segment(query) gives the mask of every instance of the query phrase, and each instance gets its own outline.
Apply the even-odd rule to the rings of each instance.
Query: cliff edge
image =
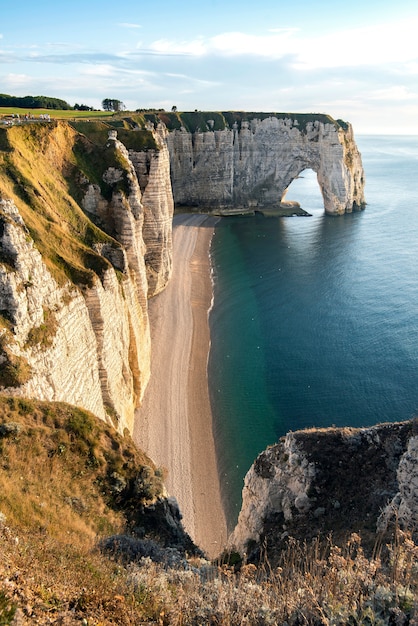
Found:
[[[338,214],[364,207],[364,172],[350,125],[325,115],[238,113],[175,113],[155,112],[122,117],[112,121],[30,122],[0,129],[0,360],[0,390],[9,394],[79,405],[110,422],[122,433],[125,427],[132,433],[135,408],[139,406],[150,375],[150,339],[147,300],[165,288],[172,272],[172,219],[174,205],[227,214],[271,211],[284,204],[287,187],[307,167],[317,172],[327,214]]]
[[[169,173],[169,159],[162,128],[135,132],[119,131],[125,143],[118,139],[117,131],[102,123],[81,123],[73,127],[64,121],[18,126],[0,130],[0,365],[0,388],[3,393],[52,401],[64,401],[88,409],[122,433],[126,427],[132,433],[135,408],[139,405],[150,375],[150,341],[147,299],[165,287],[171,273],[171,227],[173,207]]]
[[[262,212],[270,213],[289,204],[285,199],[290,184],[307,168],[315,171],[323,198],[325,212],[332,216],[363,209],[365,205],[364,189],[365,177],[360,154],[356,145],[351,125],[326,115],[304,114],[293,114],[227,113],[220,114],[211,113],[179,114],[180,128],[174,127],[167,137],[170,156],[173,193],[176,206],[195,207],[223,214]],[[167,124],[174,125],[172,120],[166,120]]]
[[[263,550],[273,564],[290,537],[304,541],[319,537],[325,538],[331,534],[334,541],[342,544],[352,532],[362,536],[363,543],[370,553],[378,538],[385,539],[397,523],[417,539],[418,527],[418,419],[405,422],[383,424],[368,428],[341,428],[313,429],[291,432],[259,455],[245,478],[242,507],[237,525],[230,538],[230,545],[251,558],[258,558]]]

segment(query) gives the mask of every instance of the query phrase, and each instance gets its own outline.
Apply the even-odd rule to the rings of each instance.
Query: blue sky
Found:
[[[227,110],[307,112],[327,113],[352,123],[356,133],[418,134],[418,0],[353,0],[349,2],[321,0],[251,0],[207,0],[203,3],[195,0],[124,1],[92,0],[44,0],[40,3],[20,0],[16,7],[11,4],[0,12],[0,92],[15,95],[44,95],[62,98],[71,104],[81,103],[100,108],[103,98],[118,98],[131,110],[155,107],[170,110],[174,104],[180,110]]]

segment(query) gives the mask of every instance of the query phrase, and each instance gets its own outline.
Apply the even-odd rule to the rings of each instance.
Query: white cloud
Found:
[[[411,76],[418,75],[418,61],[412,61],[403,64],[399,67],[392,71],[397,74],[406,76],[411,75]]]
[[[279,27],[277,28],[272,28],[268,29],[268,32],[277,33],[287,33],[292,34],[300,31],[300,27]]]
[[[261,36],[238,32],[230,32],[222,33],[206,39],[202,37],[192,40],[175,40],[163,39],[153,42],[149,48],[153,51],[160,54],[174,55],[201,56],[212,54],[228,56],[252,55],[271,58],[272,57],[279,58],[297,50],[297,41],[293,45],[290,40],[293,32],[291,29],[284,29],[278,33]]]
[[[100,78],[112,77],[122,81],[125,76],[139,80],[156,76],[155,72],[145,70],[141,70],[122,68],[119,66],[108,64],[92,64],[90,65],[82,64],[78,71],[78,75],[92,76]]]
[[[18,87],[23,86],[32,82],[32,78],[29,76],[25,74],[21,74],[9,73],[5,78],[5,82],[9,85],[13,87]]]
[[[123,28],[134,29],[138,29],[143,27],[140,24],[123,22],[122,23],[118,23],[118,26]]]
[[[225,32],[206,38],[201,37],[190,40],[179,40],[161,39],[153,42],[149,48],[156,53],[166,55],[173,55],[177,54],[200,57],[212,54],[233,57],[247,55],[269,59],[279,59],[292,56],[294,69],[312,69],[344,67],[375,66],[384,64],[409,63],[417,60],[416,33],[418,29],[418,17],[387,24],[375,24],[354,29],[337,30],[315,37],[307,36],[298,28],[272,28],[263,35],[257,35],[241,32]]]
[[[317,38],[301,40],[298,61],[303,69],[359,66],[375,66],[387,64],[405,63],[417,58],[416,33],[418,26],[418,17],[389,24],[380,24],[342,31],[333,32]]]
[[[119,69],[107,64],[99,64],[95,65],[87,65],[80,68],[80,74],[87,75],[93,75],[98,77],[102,77],[115,76],[119,70]]]
[[[197,78],[183,74],[168,72],[166,72],[160,75],[162,76],[175,79],[182,80],[186,82],[191,82],[197,86],[206,87],[212,88],[220,86],[222,83],[218,81],[206,80]]]
[[[410,100],[418,100],[418,95],[410,92],[405,86],[391,86],[386,88],[385,88],[371,92],[368,97],[372,100],[377,100],[381,101],[383,100],[394,101],[398,102]]]
[[[183,74],[177,73],[168,72],[164,74],[167,76],[173,78],[187,79],[188,78],[186,74]]]
[[[237,32],[230,32],[214,36],[210,41],[208,49],[218,53],[224,54],[229,56],[244,55],[252,55],[270,58],[280,58],[286,55],[295,53],[297,49],[296,44],[292,39],[292,31],[284,31],[282,32],[264,36],[253,35]]]
[[[199,38],[191,41],[176,41],[165,39],[161,39],[154,42],[149,46],[149,49],[154,52],[159,54],[176,55],[180,55],[201,56],[207,53],[208,49],[207,43],[204,42],[203,38]]]

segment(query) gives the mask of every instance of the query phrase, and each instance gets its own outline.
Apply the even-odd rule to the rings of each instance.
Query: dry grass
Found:
[[[13,199],[44,261],[59,282],[70,278],[77,283],[91,283],[95,274],[101,275],[108,266],[107,262],[91,249],[95,242],[107,242],[118,247],[116,242],[93,224],[83,212],[73,195],[76,186],[75,181],[83,178],[82,166],[77,162],[76,145],[83,138],[66,122],[55,122],[45,126],[23,126],[0,130],[0,193],[3,197]],[[108,154],[103,146],[95,151],[100,155],[94,181],[100,179],[109,163],[102,156],[106,154],[112,163],[112,154]]]
[[[163,572],[157,565],[150,563],[131,567],[131,577],[137,593],[142,593],[149,607],[153,606],[155,619],[159,613],[160,623],[173,625],[198,624],[246,625],[307,624],[413,624],[418,617],[417,586],[418,548],[404,535],[399,535],[400,541],[396,548],[396,557],[402,561],[402,568],[394,570],[393,564],[386,569],[378,559],[369,561],[364,557],[358,536],[353,536],[343,551],[330,543],[322,546],[317,541],[308,546],[291,542],[283,557],[282,566],[272,570],[267,565],[257,568],[251,564],[242,566],[238,573],[226,566],[211,570],[201,568],[197,571],[175,572]]]
[[[93,223],[91,215],[87,216],[82,209],[82,201],[90,183],[98,185],[104,198],[110,201],[114,192],[121,191],[127,195],[131,192],[131,184],[128,173],[129,165],[119,151],[107,142],[109,129],[114,127],[102,122],[76,122],[54,121],[48,124],[30,124],[0,129],[0,197],[9,198],[14,201],[35,244],[52,274],[59,283],[69,279],[76,284],[90,284],[109,267],[109,262],[95,251],[94,244],[105,243],[117,248],[121,245],[115,240],[112,223]],[[127,147],[140,151],[156,147],[152,133],[145,130],[133,132],[123,127],[118,132]],[[123,174],[118,182],[109,184],[103,180],[103,175],[110,166],[121,170]]]
[[[129,436],[121,437],[110,427],[87,412],[65,404],[43,402],[0,396],[0,624],[9,623],[11,613],[17,607],[28,623],[48,623],[55,616],[93,615],[96,623],[131,623],[128,617],[119,619],[120,593],[124,594],[124,605],[130,607],[126,571],[95,548],[102,537],[125,532],[131,518],[138,524],[145,510],[162,492],[161,474],[147,457],[135,447]],[[129,483],[143,481],[144,471],[147,477],[141,497],[138,487],[133,498],[138,511],[138,515],[131,516],[132,501],[128,495],[121,495],[120,484],[126,485],[129,492]],[[126,615],[130,614],[131,608],[126,608]]]
[[[107,556],[98,549],[100,540],[111,535],[128,532],[129,519],[140,519],[131,512],[143,508],[146,499],[122,500],[112,486],[115,476],[127,482],[133,476],[145,477],[144,498],[151,495],[149,489],[161,485],[159,475],[151,463],[133,444],[129,437],[120,437],[111,428],[88,413],[67,405],[0,397],[0,624],[99,624],[222,625],[335,625],[340,624],[413,625],[418,623],[418,548],[407,534],[397,531],[394,543],[369,559],[364,556],[360,536],[354,534],[341,549],[330,540],[299,543],[290,539],[277,566],[245,564],[233,567],[223,562],[213,563],[194,557],[171,568],[142,557],[129,564],[115,556]]]
[[[368,624],[416,624],[418,617],[417,592],[417,548],[403,535],[394,555],[397,562],[402,561],[402,567],[395,566],[383,567],[378,559],[370,561],[364,558],[356,537],[342,550],[330,545],[326,558],[315,558],[316,546],[290,545],[282,567],[271,571],[267,566],[258,568],[253,565],[243,565],[238,573],[228,566],[212,566],[206,561],[190,561],[190,569],[168,569],[146,558],[125,568],[89,548],[84,551],[71,545],[63,546],[55,541],[37,536],[19,538],[19,544],[11,534],[6,540],[6,559],[0,567],[3,589],[26,623],[78,623],[84,618],[86,624],[130,624],[151,623],[176,626],[197,625],[244,625],[259,626],[283,624],[295,625]]]

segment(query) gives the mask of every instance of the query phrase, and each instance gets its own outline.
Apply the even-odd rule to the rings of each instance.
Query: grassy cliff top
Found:
[[[129,192],[128,167],[118,150],[107,141],[109,126],[101,122],[79,122],[79,129],[64,121],[53,121],[42,123],[30,123],[5,127],[0,127],[0,198],[13,199],[44,261],[59,283],[69,279],[76,284],[90,284],[110,266],[109,262],[94,250],[94,244],[106,243],[113,247],[120,247],[119,243],[88,216],[82,209],[82,201],[89,183],[99,186],[104,198],[109,200],[116,186],[107,184],[103,179],[103,174],[110,166],[125,172],[116,187]],[[131,144],[139,149],[152,144],[152,134],[148,131],[133,133],[121,128],[121,133],[125,133],[132,137]]]
[[[89,184],[98,185],[104,199],[109,200],[115,190],[129,193],[130,187],[127,163],[108,141],[109,130],[116,130],[119,139],[129,149],[137,151],[158,150],[152,128],[162,121],[170,131],[183,128],[190,132],[206,132],[233,128],[255,119],[274,118],[288,120],[303,132],[311,121],[330,124],[337,128],[346,128],[348,124],[323,114],[255,112],[233,111],[215,112],[141,111],[130,113],[83,112],[50,110],[51,122],[40,121],[38,110],[34,120],[13,121],[13,125],[0,124],[0,196],[14,200],[35,243],[49,268],[60,282],[68,278],[76,284],[90,284],[109,267],[109,262],[94,251],[94,244],[103,243],[119,247],[108,228],[104,233],[104,226],[83,211],[82,202]],[[116,188],[104,181],[103,174],[110,167],[121,170],[123,174]]]
[[[50,110],[35,110],[30,111],[37,119],[42,114],[48,114],[53,119],[66,120],[79,131],[90,135],[93,131],[89,130],[88,126],[101,125],[102,130],[112,128],[120,130],[132,130],[145,129],[147,123],[157,124],[161,121],[167,126],[168,130],[175,130],[184,127],[188,132],[230,129],[236,123],[239,129],[243,121],[250,121],[255,118],[261,120],[271,117],[279,119],[289,119],[303,131],[305,130],[308,122],[318,121],[325,124],[330,124],[338,128],[347,129],[348,123],[340,119],[336,120],[329,115],[321,113],[275,112],[225,111],[193,111],[189,112],[156,110],[150,109],[131,112],[86,111]],[[27,110],[6,108],[0,108],[0,118],[18,113],[23,116]],[[142,140],[136,137],[136,141],[152,141],[144,136]]]
[[[255,119],[262,120],[272,117],[285,120],[286,119],[292,120],[294,125],[298,126],[302,132],[306,130],[306,125],[310,122],[318,121],[324,124],[330,124],[338,128],[346,129],[349,125],[342,120],[335,120],[330,116],[325,114],[307,113],[263,112],[228,111],[219,112],[215,111],[173,112],[154,111],[147,111],[132,117],[137,118],[140,124],[146,121],[156,124],[160,121],[166,125],[169,131],[180,129],[182,127],[191,132],[199,131],[204,132],[215,130],[232,129],[236,124],[239,130],[243,122]]]

